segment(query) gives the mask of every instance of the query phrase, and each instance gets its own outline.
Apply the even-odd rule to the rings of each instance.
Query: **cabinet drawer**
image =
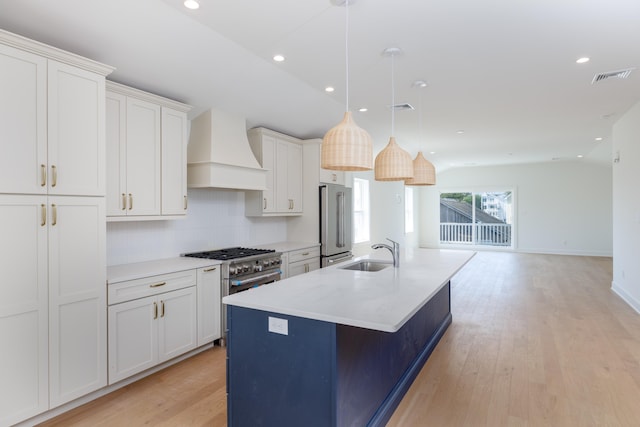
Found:
[[[307,248],[289,252],[289,263],[292,263],[313,258],[320,258],[320,247],[310,247],[312,248]]]
[[[158,294],[169,291],[185,288],[196,284],[196,270],[187,270],[173,273],[153,276],[108,285],[108,305],[110,305]]]

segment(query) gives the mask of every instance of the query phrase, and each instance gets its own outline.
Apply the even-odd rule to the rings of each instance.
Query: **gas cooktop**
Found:
[[[189,253],[184,254],[184,256],[200,258],[219,260],[223,261],[247,257],[251,256],[267,254],[276,252],[272,249],[261,249],[237,247],[208,251]]]

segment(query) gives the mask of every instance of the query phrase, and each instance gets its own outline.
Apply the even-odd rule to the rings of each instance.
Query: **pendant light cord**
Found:
[[[393,52],[391,55],[391,70],[392,96],[391,109],[392,113],[391,118],[391,136],[395,136],[394,126],[395,112],[395,102],[394,71],[394,58],[395,54]]]
[[[349,39],[349,0],[346,0],[345,5],[345,57],[346,79],[346,92],[345,99],[346,97],[345,103],[347,113],[349,110]]]

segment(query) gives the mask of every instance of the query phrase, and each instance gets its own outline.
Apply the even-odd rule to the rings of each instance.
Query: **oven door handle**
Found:
[[[230,280],[231,286],[242,286],[247,284],[265,279],[269,280],[269,279],[273,278],[277,280],[281,274],[283,272],[279,269],[275,271],[267,274],[266,274],[250,278],[243,280]]]

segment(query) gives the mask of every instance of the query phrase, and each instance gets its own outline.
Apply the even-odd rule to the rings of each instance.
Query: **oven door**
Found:
[[[264,272],[259,272],[254,274],[243,276],[240,278],[229,279],[229,294],[233,294],[256,287],[267,284],[272,283],[281,279],[282,270],[278,269]]]

